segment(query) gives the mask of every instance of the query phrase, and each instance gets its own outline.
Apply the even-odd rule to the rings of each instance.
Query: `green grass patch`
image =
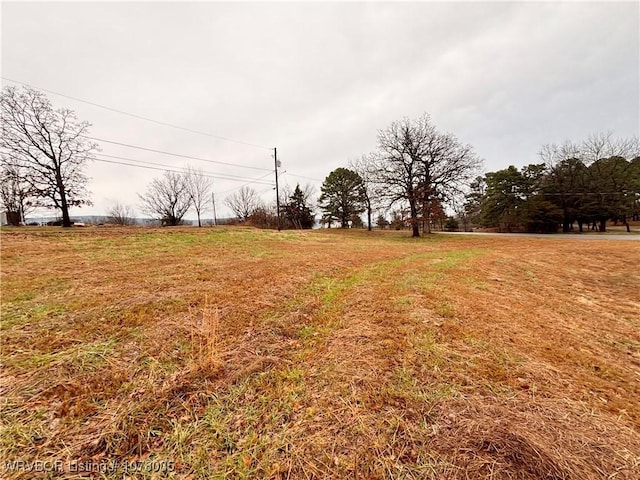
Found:
[[[115,340],[109,339],[107,340],[91,343],[84,343],[76,344],[63,350],[52,352],[35,352],[27,350],[22,352],[17,352],[12,356],[5,356],[4,361],[5,365],[21,370],[27,371],[38,368],[49,367],[53,365],[67,365],[72,371],[88,371],[97,370],[103,367],[108,361],[108,359],[114,352],[116,344]]]

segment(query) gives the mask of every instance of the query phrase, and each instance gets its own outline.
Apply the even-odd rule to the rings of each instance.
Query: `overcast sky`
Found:
[[[261,148],[190,133],[124,115],[49,93],[53,106],[75,109],[80,119],[92,122],[91,134],[97,138],[244,166],[227,166],[163,155],[101,142],[102,154],[183,167],[189,164],[213,173],[274,181],[267,169],[273,169],[272,147],[277,147],[282,164],[282,184],[313,183],[317,189],[330,171],[375,149],[377,131],[404,117],[415,118],[428,111],[435,125],[474,146],[487,171],[538,162],[537,153],[543,144],[568,140],[580,141],[592,132],[611,131],[622,137],[637,135],[640,129],[640,3],[460,3],[456,2],[382,3],[181,3],[1,3],[2,77],[171,124],[265,147]],[[149,181],[163,172],[96,161],[87,167],[94,206],[71,210],[73,214],[103,214],[116,199],[140,211],[137,193],[144,192]],[[248,181],[215,180],[219,217],[230,214],[222,199]],[[266,201],[275,197],[270,184],[253,185]],[[2,79],[3,87],[15,83]]]

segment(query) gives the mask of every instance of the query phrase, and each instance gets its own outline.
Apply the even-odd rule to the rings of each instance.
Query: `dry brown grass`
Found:
[[[284,478],[571,479],[640,479],[640,248],[637,242],[563,240],[510,237],[432,237],[413,241],[403,232],[267,232],[248,229],[187,229],[93,228],[67,231],[39,228],[2,231],[2,245],[2,459],[14,460],[113,461],[174,462],[174,472],[106,471],[104,478]],[[34,472],[1,469],[5,478],[34,478]],[[80,478],[68,469],[51,474],[53,478]]]
[[[196,323],[192,325],[190,337],[190,342],[193,347],[194,352],[191,361],[191,369],[196,371],[207,370],[215,370],[221,367],[221,358],[219,348],[218,330],[219,328],[219,309],[211,306],[209,299],[205,298],[204,304],[201,308],[194,307],[190,307],[187,322],[190,319],[196,319]]]

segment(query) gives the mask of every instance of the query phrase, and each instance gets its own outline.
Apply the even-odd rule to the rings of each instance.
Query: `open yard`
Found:
[[[279,232],[239,228],[127,229],[94,227],[85,229],[11,228],[0,233],[2,294],[1,467],[2,478],[83,478],[90,469],[96,478],[440,479],[640,479],[640,241],[434,235],[412,240],[406,232],[323,231]]]

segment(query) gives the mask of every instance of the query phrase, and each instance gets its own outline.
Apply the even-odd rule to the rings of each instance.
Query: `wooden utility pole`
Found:
[[[277,216],[276,220],[277,226],[277,230],[279,231],[281,230],[280,217],[280,203],[279,199],[278,176],[278,171],[279,163],[277,159],[277,148],[274,147],[274,152],[275,174],[275,179],[276,201]]]

